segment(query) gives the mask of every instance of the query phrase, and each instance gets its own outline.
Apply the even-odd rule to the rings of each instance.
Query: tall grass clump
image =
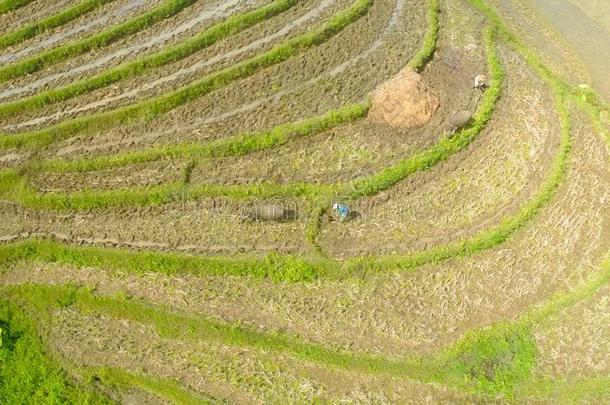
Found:
[[[290,39],[266,52],[210,74],[191,84],[171,92],[125,107],[84,117],[68,120],[44,129],[9,135],[3,135],[0,139],[0,148],[34,148],[46,146],[56,141],[60,140],[93,130],[107,129],[119,125],[150,120],[188,102],[195,100],[236,80],[244,78],[263,68],[282,62],[312,46],[316,46],[324,42],[358,19],[367,12],[374,0],[356,0],[352,6],[336,14],[318,28]]]
[[[66,86],[50,89],[32,96],[23,98],[16,101],[0,105],[0,117],[24,111],[30,111],[80,95],[109,85],[125,79],[137,76],[156,68],[178,61],[227,37],[245,29],[288,9],[295,4],[295,0],[275,0],[274,2],[253,11],[232,17],[205,30],[179,43],[152,54],[119,65],[96,75],[78,80]]]
[[[28,39],[38,35],[50,29],[58,27],[83,15],[97,8],[115,0],[85,0],[83,2],[33,23],[27,24],[12,32],[4,34],[0,36],[0,50],[13,46]]]

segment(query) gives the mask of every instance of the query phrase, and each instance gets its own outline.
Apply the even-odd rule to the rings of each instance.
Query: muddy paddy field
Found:
[[[610,401],[610,108],[609,101],[610,9],[592,0],[548,1],[526,0],[86,0],[76,1],[0,0],[0,271],[0,404],[384,403],[605,403]],[[332,206],[337,202],[351,209],[342,220]]]

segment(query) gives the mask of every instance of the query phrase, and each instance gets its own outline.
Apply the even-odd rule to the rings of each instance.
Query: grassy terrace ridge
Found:
[[[421,44],[417,52],[413,58],[411,58],[407,65],[410,68],[417,71],[421,70],[430,59],[434,53],[440,27],[439,19],[440,9],[440,0],[428,0],[426,13],[427,29]]]
[[[164,19],[174,16],[198,0],[167,0],[167,1],[153,9],[92,36],[86,37],[49,50],[17,62],[0,67],[0,83],[31,73],[81,54],[107,45],[119,39],[138,32]]]
[[[32,162],[31,172],[81,172],[94,171],[165,159],[182,159],[189,158],[197,160],[208,158],[214,158],[243,155],[253,152],[278,146],[285,144],[294,138],[310,136],[355,120],[364,117],[370,108],[370,102],[361,102],[330,110],[323,114],[305,119],[300,121],[281,124],[268,130],[242,134],[209,142],[189,142],[157,146],[146,149],[105,156],[67,160],[62,159]]]
[[[71,119],[43,129],[8,135],[0,135],[0,149],[15,148],[36,148],[45,146],[59,140],[64,139],[93,130],[107,129],[122,124],[145,121],[161,115],[181,105],[199,98],[232,82],[247,77],[260,69],[277,64],[311,47],[316,46],[328,40],[365,14],[372,4],[374,0],[355,0],[350,7],[337,13],[319,27],[290,39],[261,54],[254,56],[239,63],[220,70],[205,76],[195,82],[168,93],[142,101],[138,103],[106,112],[94,114],[84,117]]]
[[[73,246],[43,239],[32,239],[8,244],[0,244],[0,265],[13,265],[20,261],[38,261],[48,263],[60,263],[73,265],[105,268],[134,273],[145,273],[154,267],[157,272],[168,275],[178,275],[182,274],[232,276],[260,278],[267,278],[280,282],[304,282],[311,281],[318,277],[320,266],[330,267],[336,264],[329,261],[321,263],[287,255],[269,254],[264,257],[247,256],[241,257],[213,257],[166,252],[144,251],[139,252],[131,250]]]
[[[107,386],[120,388],[131,387],[135,387],[151,393],[156,396],[160,397],[173,404],[182,405],[194,405],[215,404],[221,402],[209,397],[205,397],[200,394],[192,392],[183,388],[176,381],[165,380],[140,374],[131,373],[117,368],[102,367],[95,369],[87,369],[82,371],[91,379],[97,379]]]
[[[17,44],[25,40],[36,36],[50,29],[58,27],[83,15],[103,5],[116,0],[84,0],[83,2],[47,17],[39,21],[27,24],[12,32],[0,35],[0,50]]]
[[[11,102],[0,104],[0,118],[25,110],[30,111],[105,87],[109,85],[125,79],[138,76],[156,68],[172,63],[189,56],[223,39],[235,34],[288,9],[296,4],[296,0],[276,0],[271,3],[255,10],[231,17],[208,28],[193,36],[186,39],[175,45],[163,49],[153,54],[141,57],[129,62],[125,62],[96,75],[78,80],[66,86],[54,88]]]
[[[0,15],[5,14],[13,10],[15,10],[26,5],[30,3],[35,0],[1,0],[0,3]]]
[[[456,343],[430,356],[389,359],[376,355],[349,352],[304,340],[281,332],[265,332],[242,326],[218,321],[201,316],[178,312],[164,306],[149,304],[136,299],[95,295],[86,287],[25,284],[4,288],[2,292],[12,300],[38,313],[45,313],[51,308],[75,306],[82,311],[101,313],[117,319],[127,319],[153,325],[160,335],[168,338],[213,340],[232,345],[255,347],[270,351],[287,353],[298,358],[330,367],[375,374],[387,374],[428,383],[433,382],[455,387],[483,397],[501,395],[509,399],[522,398],[532,395],[545,396],[549,390],[544,388],[558,385],[562,381],[538,381],[533,378],[537,350],[531,335],[532,328],[562,310],[590,297],[610,281],[610,260],[607,256],[600,263],[598,269],[586,280],[570,290],[557,292],[547,301],[531,308],[516,320],[511,322],[501,321],[484,328],[469,331]],[[512,353],[510,362],[497,363],[495,359],[506,358],[507,353]],[[493,378],[485,373],[490,364],[494,365]]]

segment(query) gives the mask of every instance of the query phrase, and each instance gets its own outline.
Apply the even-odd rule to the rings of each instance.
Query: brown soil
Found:
[[[122,167],[83,173],[57,173],[51,172],[37,173],[30,177],[31,184],[40,191],[48,192],[69,191],[76,191],[86,189],[93,189],[100,190],[105,189],[160,185],[175,182],[182,180],[184,170],[188,162],[175,160],[171,161],[161,160],[155,162],[135,164],[128,167]]]
[[[466,237],[493,226],[516,210],[537,191],[548,170],[559,143],[558,116],[553,112],[554,100],[547,86],[530,72],[523,61],[513,53],[503,50],[504,62],[510,68],[507,74],[507,86],[494,114],[487,127],[467,149],[425,172],[417,173],[391,189],[378,195],[351,202],[351,207],[361,215],[349,224],[329,223],[324,228],[320,238],[321,245],[328,248],[331,255],[342,258],[366,254],[384,254],[420,250]],[[373,247],[370,243],[371,237],[378,241]]]
[[[372,106],[367,117],[373,122],[380,124],[387,124],[393,127],[402,128],[410,128],[420,126],[428,122],[439,106],[439,98],[417,72],[409,68],[404,68],[395,76],[385,82],[371,94]]]

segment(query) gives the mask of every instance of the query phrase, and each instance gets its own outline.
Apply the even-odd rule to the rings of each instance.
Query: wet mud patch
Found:
[[[89,11],[78,18],[20,43],[3,51],[0,57],[0,65],[15,62],[31,56],[35,53],[45,51],[68,42],[82,39],[89,36],[95,35],[113,25],[117,25],[158,5],[162,0],[116,0]]]

